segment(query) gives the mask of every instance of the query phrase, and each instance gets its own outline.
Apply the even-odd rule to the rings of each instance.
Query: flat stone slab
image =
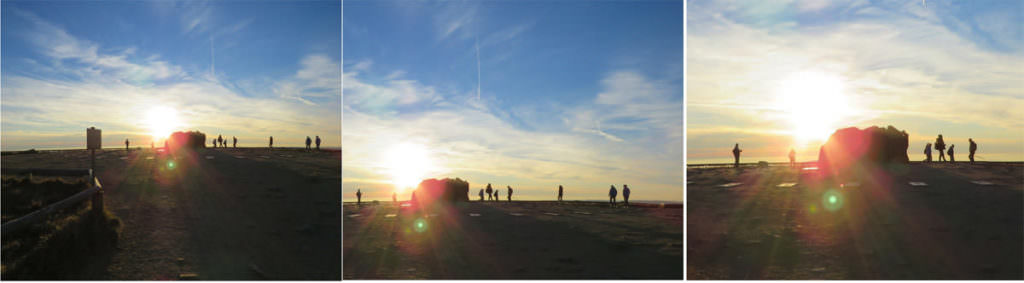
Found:
[[[547,213],[543,213],[546,215],[555,216],[559,216],[559,214],[557,213],[545,212]]]
[[[592,215],[592,213],[583,211],[577,211],[573,213],[579,214],[586,215]]]
[[[525,214],[517,213],[510,213],[511,216],[522,216]]]
[[[360,214],[349,214],[351,215],[347,215],[346,217],[353,218],[359,217],[362,215]]]
[[[741,185],[742,185],[742,183],[734,182],[730,183],[729,183],[718,185],[718,187],[725,188],[730,188],[735,187]]]
[[[261,158],[268,159],[271,157],[269,156],[264,155],[260,156]]]
[[[993,183],[988,181],[980,180],[971,181],[971,183],[978,185],[985,186],[990,186],[995,184]]]
[[[806,171],[815,171],[820,169],[817,167],[804,167],[802,168],[801,169],[801,170]]]
[[[397,216],[397,214],[387,214],[386,213],[385,218],[393,218]]]
[[[149,156],[144,159],[148,160],[152,160],[155,158],[151,156]]]
[[[924,182],[908,182],[911,186],[920,187],[928,186],[928,184]]]
[[[776,186],[777,187],[786,188],[795,186],[798,183],[781,183]]]
[[[469,213],[469,216],[473,217],[477,217],[481,216],[481,214],[475,213]]]

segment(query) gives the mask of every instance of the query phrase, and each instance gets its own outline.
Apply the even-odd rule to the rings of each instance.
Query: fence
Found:
[[[37,223],[46,219],[52,213],[66,208],[91,198],[92,200],[92,213],[103,213],[103,191],[102,186],[98,178],[94,176],[92,170],[86,169],[4,169],[3,174],[25,175],[34,176],[80,176],[89,175],[88,189],[84,190],[69,197],[54,203],[13,220],[3,223],[0,227],[0,235],[6,235]]]

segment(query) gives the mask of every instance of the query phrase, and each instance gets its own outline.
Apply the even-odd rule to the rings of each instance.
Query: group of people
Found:
[[[617,206],[616,199],[618,192],[613,184],[609,191],[609,202],[612,207]],[[631,192],[627,184],[623,184],[623,188],[622,193],[625,206],[629,206],[628,200]]]
[[[484,192],[486,192],[488,196],[488,201],[492,200],[495,201],[500,201],[500,194],[499,189],[493,189],[489,182],[486,189],[481,189],[479,193],[480,201],[484,201]],[[507,199],[510,203],[512,198],[513,193],[513,189],[509,186],[507,186]]]
[[[946,156],[948,153],[948,162],[955,162],[954,151],[955,144],[950,144],[947,150],[942,134],[939,134],[934,144],[934,149],[938,151],[939,155],[938,162],[946,161]],[[969,138],[969,154],[968,156],[971,163],[974,163],[975,159],[975,154],[977,150],[977,145],[972,138]],[[927,143],[924,150],[925,158],[924,162],[933,162],[932,153],[933,143]]]
[[[220,135],[219,134],[217,138],[212,140],[213,147],[215,148],[219,145],[224,148],[228,147],[227,146],[227,140],[225,139]],[[233,148],[237,148],[237,137],[232,136],[232,146]]]
[[[307,150],[311,150],[311,145],[312,141],[310,137],[308,136],[307,135],[305,142],[305,149]],[[318,136],[315,137],[315,142],[316,150],[320,150],[321,138]],[[272,145],[272,140],[271,143]]]

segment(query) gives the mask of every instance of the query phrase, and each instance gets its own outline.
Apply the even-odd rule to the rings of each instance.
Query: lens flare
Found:
[[[843,197],[841,193],[835,190],[830,189],[824,193],[823,198],[823,205],[825,209],[831,212],[837,211],[842,208],[843,204]]]
[[[427,222],[423,219],[419,218],[421,219],[416,219],[414,222],[414,230],[417,232],[421,233],[426,231],[428,227],[428,226]]]
[[[170,169],[174,169],[176,165],[174,161],[168,161],[167,164],[167,168]]]

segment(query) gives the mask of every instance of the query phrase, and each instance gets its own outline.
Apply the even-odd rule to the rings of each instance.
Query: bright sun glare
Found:
[[[841,120],[849,111],[849,102],[844,92],[844,87],[841,79],[834,75],[817,72],[801,72],[793,75],[783,82],[780,91],[780,98],[781,108],[788,111],[788,118],[794,139],[801,144],[805,144],[811,141],[824,141],[835,129]]]
[[[419,184],[433,166],[430,160],[428,150],[423,146],[418,144],[406,143],[402,143],[395,146],[389,151],[386,165],[389,169],[396,192],[401,193],[408,189],[413,188]]]
[[[149,134],[156,140],[167,138],[180,124],[176,111],[168,107],[157,107],[148,110],[146,114],[145,124],[146,124],[150,132]]]

